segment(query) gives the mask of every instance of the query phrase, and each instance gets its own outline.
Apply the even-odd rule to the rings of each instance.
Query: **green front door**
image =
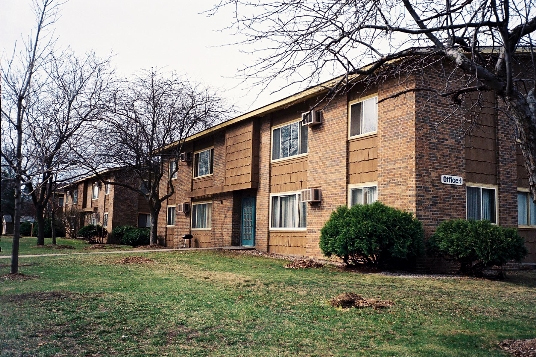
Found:
[[[242,199],[241,231],[241,246],[254,246],[255,244],[254,240],[255,238],[255,197],[246,197]]]

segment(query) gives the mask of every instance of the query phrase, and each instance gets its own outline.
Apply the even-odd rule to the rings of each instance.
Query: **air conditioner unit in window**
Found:
[[[304,202],[321,202],[322,198],[322,196],[321,189],[317,188],[310,188],[301,191],[301,201]]]
[[[185,202],[185,203],[177,205],[177,211],[180,213],[185,213],[185,214],[190,212],[190,204],[189,202]]]
[[[193,158],[193,156],[192,152],[181,152],[179,158],[181,162],[191,162]]]
[[[302,125],[314,126],[322,123],[322,112],[313,110],[311,110],[311,111],[303,113],[302,114]]]

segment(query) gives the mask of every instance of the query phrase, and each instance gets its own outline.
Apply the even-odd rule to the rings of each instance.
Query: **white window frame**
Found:
[[[168,226],[175,226],[176,218],[176,206],[169,206],[167,207],[166,224]],[[171,221],[170,219],[171,217]]]
[[[58,206],[60,207],[64,207],[65,205],[66,199],[63,197],[59,197],[58,200]]]
[[[94,182],[92,186],[92,200],[94,200],[98,199],[99,195],[99,186],[98,182]]]
[[[78,202],[78,189],[74,190],[72,192],[71,198],[72,196],[72,202],[73,204],[77,204]]]
[[[110,193],[110,183],[105,183],[105,195],[109,195]]]
[[[169,175],[171,178],[172,179],[177,179],[178,173],[177,165],[177,161],[171,160],[169,163]]]
[[[532,228],[536,228],[536,204],[533,203],[531,194],[529,189],[525,188],[518,188],[517,191],[518,221],[518,226],[521,227]],[[527,224],[519,224],[519,195],[521,194],[526,197],[527,202],[526,203],[526,208],[527,212],[525,212],[526,216],[525,217]]]
[[[210,147],[205,149],[194,152],[193,159],[194,164],[193,167],[193,177],[196,178],[205,177],[213,175],[214,159],[214,147]],[[208,151],[209,153],[209,173],[207,174],[199,175],[199,156],[203,153]]]
[[[204,202],[198,202],[192,203],[191,214],[190,212],[191,220],[191,229],[194,230],[211,230],[212,228],[212,213],[213,203],[210,201],[206,201]],[[194,226],[194,221],[198,214],[196,210],[197,210],[198,206],[206,206],[207,213],[205,217],[205,221],[201,223],[201,227]]]
[[[274,193],[270,194],[270,208],[269,221],[271,231],[307,231],[307,202],[301,202],[301,191],[293,191],[289,192]],[[281,217],[277,217],[277,221],[275,221],[273,204],[274,202],[274,197],[285,197],[296,195],[294,207],[292,207],[292,213],[293,211],[295,225],[291,227],[281,227]],[[303,218],[305,222],[304,222],[299,218]],[[274,226],[274,222],[278,223]]]
[[[466,185],[466,191],[465,195],[466,201],[466,219],[471,219],[468,217],[469,211],[469,201],[467,191],[468,188],[479,188],[480,190],[485,189],[489,190],[493,189],[495,193],[494,197],[495,209],[495,222],[490,222],[493,224],[499,225],[499,213],[498,209],[499,205],[498,198],[498,187],[495,185],[484,184],[467,182]],[[480,204],[481,211],[480,215],[482,218],[482,209],[483,211],[482,202],[482,193],[480,196],[481,201]]]
[[[103,227],[107,227],[108,225],[108,220],[109,216],[108,212],[105,212],[103,215]]]
[[[378,186],[377,182],[368,182],[364,183],[354,184],[349,184],[348,187],[348,197],[347,204],[350,209],[353,205],[352,204],[352,190],[359,189],[366,189],[374,187],[375,189],[375,197],[374,201],[365,203],[367,204],[371,204],[377,201],[378,199]],[[365,204],[363,203],[355,203],[358,204]]]
[[[308,126],[304,126],[301,124],[301,120],[299,120],[275,126],[271,129],[271,150],[270,154],[272,162],[275,162],[308,155]],[[279,129],[279,134],[282,128],[292,125],[298,125],[298,152],[297,154],[281,157],[274,158],[274,146],[276,142],[274,138],[274,132]],[[303,133],[307,133],[307,141],[304,148],[303,146],[302,140]],[[281,133],[279,135],[279,153],[281,153]]]
[[[370,96],[364,97],[357,100],[351,101],[348,104],[348,135],[349,139],[362,137],[376,134],[378,129],[378,98],[377,94],[375,94]],[[358,134],[352,135],[352,106],[361,103],[364,103],[371,100],[376,100],[376,107],[375,105],[376,110],[375,114],[376,118],[375,117],[376,125],[376,129],[372,131],[362,132]],[[361,105],[362,111],[364,108],[363,104]],[[366,114],[365,119],[369,118]],[[362,127],[364,124],[359,125]],[[361,127],[360,130],[364,130]]]

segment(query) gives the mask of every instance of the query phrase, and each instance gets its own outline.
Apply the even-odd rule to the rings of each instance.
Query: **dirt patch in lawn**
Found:
[[[535,339],[517,340],[508,340],[502,341],[499,345],[501,349],[510,354],[517,357],[536,357],[536,337]]]
[[[312,259],[297,259],[285,265],[285,268],[290,269],[299,269],[316,268],[320,268],[324,266],[324,264],[320,262],[316,261]]]
[[[46,301],[55,301],[68,299],[73,298],[76,294],[71,293],[67,292],[51,291],[53,292],[35,292],[18,294],[12,295],[0,296],[0,302],[20,302],[29,300]]]
[[[368,299],[364,298],[360,295],[351,292],[341,294],[334,298],[330,300],[330,305],[334,307],[345,308],[353,308],[351,307],[359,308],[363,308],[370,307],[375,309],[379,309],[388,308],[394,305],[394,302],[388,300]]]
[[[130,256],[120,259],[115,262],[117,264],[153,264],[154,260],[147,258],[136,256]]]
[[[99,244],[93,244],[84,248],[84,249],[88,250],[103,249],[117,249],[123,247],[122,245],[112,244],[105,244],[101,243]]]
[[[33,248],[42,249],[53,249],[60,250],[73,249],[77,249],[74,247],[69,245],[65,245],[57,244],[56,245],[52,244],[47,244],[45,245],[37,245],[33,246]]]
[[[0,281],[24,281],[28,280],[37,279],[38,277],[39,276],[27,275],[19,273],[15,273],[17,274],[9,274],[1,275],[0,277]]]

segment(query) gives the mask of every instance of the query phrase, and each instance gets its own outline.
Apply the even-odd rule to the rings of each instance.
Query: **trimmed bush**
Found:
[[[98,225],[89,224],[79,229],[77,236],[82,237],[86,240],[91,243],[95,242],[96,243],[100,243],[105,236],[107,235],[107,231],[102,226]]]
[[[412,214],[386,206],[379,202],[368,205],[356,205],[349,209],[344,206],[337,208],[321,230],[320,247],[323,253],[329,257],[334,255],[342,259],[346,265],[364,264],[389,268],[410,268],[423,251],[423,231],[422,224]]]
[[[523,238],[519,236],[516,228],[506,228],[494,225],[488,221],[460,220],[443,221],[438,227],[435,233],[428,241],[428,248],[430,253],[460,263],[460,273],[468,275],[482,276],[484,269],[494,266],[500,266],[511,260],[520,261],[527,253]]]
[[[65,237],[66,235],[65,227],[61,221],[56,219],[55,223],[56,237]],[[44,238],[51,238],[52,236],[51,218],[45,218],[44,227]],[[38,233],[38,224],[36,221],[33,226],[33,236],[37,237]]]
[[[138,228],[131,226],[120,226],[112,229],[112,238],[114,242],[120,242],[118,244],[129,245],[134,247],[144,245],[150,245],[150,228]]]
[[[20,235],[23,236],[31,236],[32,234],[32,223],[30,222],[21,222],[20,225]]]

